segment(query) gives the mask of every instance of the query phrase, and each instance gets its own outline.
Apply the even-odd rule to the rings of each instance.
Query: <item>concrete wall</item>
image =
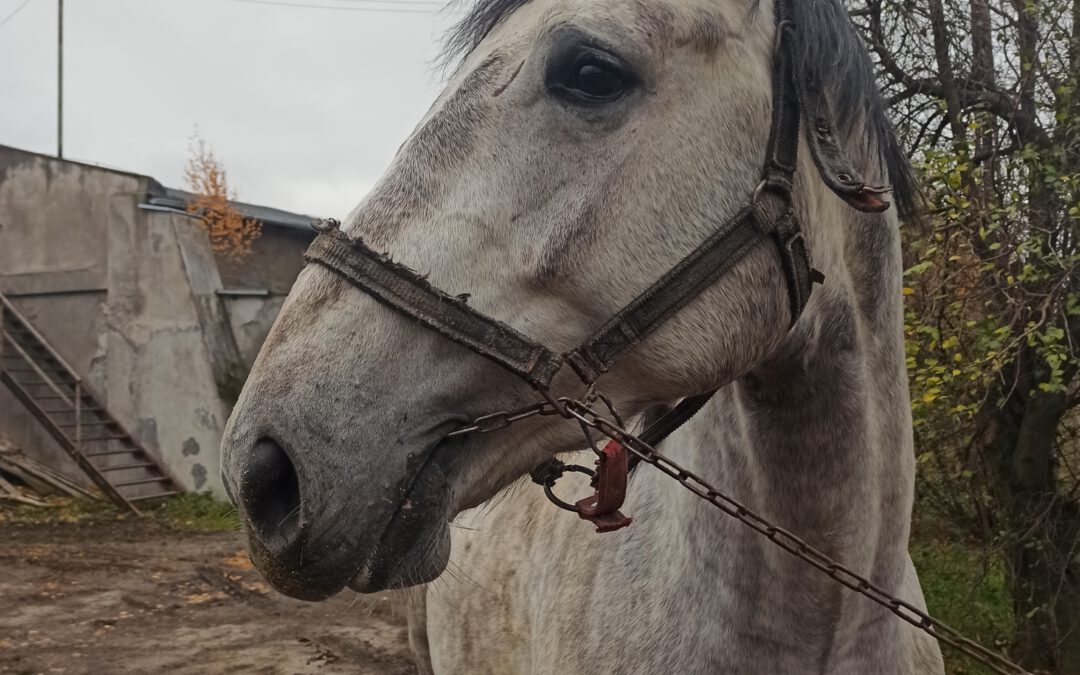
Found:
[[[315,235],[311,230],[264,224],[261,236],[254,241],[249,254],[240,259],[221,254],[215,254],[223,290],[219,294],[223,302],[231,331],[246,372],[251,366],[297,276],[304,265],[303,253]]]
[[[114,172],[88,171],[79,165],[52,161],[41,156],[0,148],[0,288],[95,390],[103,390],[105,346],[103,333],[107,320],[108,234],[115,197],[139,193],[143,184],[139,176]],[[5,386],[0,386],[0,431],[41,460],[73,478],[86,482],[81,470]]]
[[[141,208],[150,178],[57,159],[0,146],[0,289],[71,364],[117,418],[128,427],[188,490],[209,490],[223,497],[219,471],[221,433],[233,400],[302,263],[301,253],[311,235],[286,228],[266,227],[251,257],[241,260],[215,258],[205,234],[188,215]],[[31,455],[86,483],[79,469],[5,387],[0,386],[0,435],[8,435]],[[263,289],[262,296],[230,296],[225,288]]]
[[[285,294],[268,294],[264,296],[222,295],[231,331],[235,339],[244,368],[249,371],[271,327],[285,300]]]
[[[53,161],[38,155],[5,149],[0,149],[0,273],[4,278],[4,288],[11,292],[57,292],[66,290],[104,289],[108,261],[106,231],[115,199],[145,191],[145,179],[134,175],[97,170],[88,171],[81,165]]]
[[[186,262],[194,256],[187,249],[202,246],[204,260],[210,257],[208,239],[186,216],[139,210],[134,200],[116,213],[110,229],[110,256],[119,263],[110,265],[108,305],[110,319],[104,335],[107,353],[105,390],[112,413],[129,424],[133,432],[163,460],[170,472],[190,490],[208,489],[223,496],[219,469],[221,433],[230,408],[218,393],[213,363],[203,335],[208,331],[221,331],[221,325],[204,327]],[[192,270],[197,276],[207,273],[205,267]]]

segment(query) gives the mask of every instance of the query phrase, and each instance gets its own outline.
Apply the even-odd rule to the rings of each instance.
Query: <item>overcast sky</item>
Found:
[[[368,190],[439,91],[441,76],[434,65],[440,36],[455,16],[416,0],[276,0],[366,10],[381,7],[398,11],[358,11],[293,7],[228,0],[65,0],[64,156],[149,175],[171,187],[183,187],[182,174],[188,140],[196,127],[223,161],[241,200],[319,216],[343,217]],[[56,40],[57,0],[31,0],[0,29],[0,143],[52,155],[56,150]],[[0,0],[0,22],[22,5],[25,0]]]

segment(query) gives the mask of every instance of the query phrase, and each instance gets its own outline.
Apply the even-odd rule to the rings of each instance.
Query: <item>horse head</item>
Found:
[[[481,0],[450,40],[462,56],[445,89],[397,154],[385,175],[343,223],[342,232],[410,268],[450,294],[468,294],[468,306],[559,352],[573,348],[746,206],[762,178],[772,119],[778,30],[771,3],[691,0]],[[535,402],[538,394],[508,371],[377,301],[320,264],[302,271],[260,353],[225,432],[223,469],[226,485],[238,504],[256,565],[277,589],[296,597],[321,600],[347,586],[369,592],[432,581],[448,563],[450,523],[459,512],[488,501],[556,453],[580,449],[583,434],[573,421],[538,416],[489,435],[449,436],[474,417]],[[791,330],[790,290],[777,249],[763,239],[604,374],[599,385],[627,417],[734,381],[775,351]],[[816,267],[843,280],[844,239],[835,230],[845,204],[824,189],[804,141],[792,200]],[[861,69],[854,98],[881,108],[864,58],[836,67]],[[889,145],[892,135],[872,116],[845,131]],[[565,367],[551,382],[552,395],[580,395],[582,383]],[[795,31],[808,30],[817,9],[796,10]],[[809,72],[796,52],[795,78],[822,77]],[[867,173],[885,174],[872,151]],[[829,43],[801,47],[828,51]],[[823,11],[843,11],[829,1]]]

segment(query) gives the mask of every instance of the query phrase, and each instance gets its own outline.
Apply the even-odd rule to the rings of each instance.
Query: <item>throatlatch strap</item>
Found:
[[[506,368],[536,387],[546,388],[562,363],[561,357],[508,326],[467,306],[464,299],[448,295],[435,288],[410,269],[394,262],[369,248],[361,240],[353,240],[336,228],[325,228],[305,253],[305,259],[329,268],[369,295],[386,305],[415,319],[425,326]]]
[[[775,7],[778,14],[776,31],[772,79],[773,93],[771,129],[767,143],[766,161],[763,176],[766,186],[789,196],[793,187],[792,182],[796,169],[800,115],[798,94],[792,77],[793,71],[791,44],[795,36],[790,20],[786,16],[787,9],[784,2],[778,2]]]
[[[798,154],[800,119],[801,114],[799,93],[794,77],[794,56],[793,49],[797,36],[790,18],[789,0],[781,0],[776,3],[777,19],[772,80],[773,84],[773,112],[763,184],[752,198],[752,207],[758,226],[774,238],[788,288],[790,325],[794,325],[808,302],[814,278],[800,224],[794,214],[791,195]]]

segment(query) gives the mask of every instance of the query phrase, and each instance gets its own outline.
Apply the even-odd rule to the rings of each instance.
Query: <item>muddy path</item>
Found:
[[[302,674],[411,674],[415,672],[408,650],[405,622],[391,597],[344,594],[324,603],[312,604],[288,599],[270,590],[251,567],[238,533],[187,533],[174,531],[152,521],[44,525],[0,524],[0,673],[11,674],[211,673]]]

